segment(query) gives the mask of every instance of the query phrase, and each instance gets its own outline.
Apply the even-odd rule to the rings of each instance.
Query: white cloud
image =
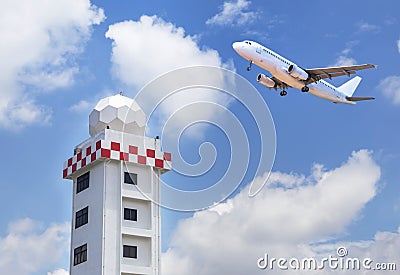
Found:
[[[398,21],[397,18],[390,17],[390,18],[385,19],[384,24],[385,22],[385,24],[390,26],[391,25],[397,24]]]
[[[392,103],[396,105],[400,105],[400,76],[391,76],[387,77],[381,81],[378,87],[382,90],[382,92],[388,99],[392,100]]]
[[[48,71],[40,70],[36,72],[28,73],[27,72],[21,80],[25,85],[30,86],[39,87],[44,90],[48,91],[53,90],[59,88],[66,87],[73,84],[75,75],[79,72],[79,67],[66,67],[59,69],[52,68]]]
[[[400,54],[400,40],[397,41],[397,47]]]
[[[85,113],[87,116],[87,113],[91,111],[98,102],[98,101],[102,99],[116,94],[116,92],[115,91],[108,88],[104,88],[98,93],[90,95],[90,99],[81,99],[77,102],[68,107],[69,112],[80,113]]]
[[[346,47],[341,51],[334,64],[331,65],[334,66],[349,66],[357,64],[357,61],[353,58],[349,57],[349,56],[353,50],[353,48],[359,44],[359,42],[358,40],[354,40],[346,43]]]
[[[290,188],[298,186],[302,183],[303,183],[305,179],[304,175],[290,174],[283,173],[279,172],[275,172],[269,176],[267,184],[268,183],[269,186],[283,186],[287,188]]]
[[[31,124],[36,123],[41,125],[45,125],[49,123],[51,118],[52,113],[51,109],[45,106],[41,105],[37,105],[35,101],[31,99],[27,96],[24,96],[19,102],[15,102],[12,106],[8,107],[7,113],[7,119],[14,122],[22,122],[25,124]]]
[[[69,272],[67,270],[63,269],[58,269],[52,272],[48,272],[47,275],[69,275]]]
[[[378,32],[380,31],[380,27],[376,25],[372,24],[363,21],[358,23],[359,31],[368,32]]]
[[[0,238],[0,274],[12,274],[25,275],[51,268],[55,264],[63,260],[62,257],[68,256],[70,231],[70,223],[58,224],[53,224],[45,228],[42,223],[27,218],[15,221],[9,224],[7,236]],[[63,274],[61,273],[53,273],[56,274]]]
[[[99,9],[90,3],[90,0],[65,0],[55,1],[39,0],[35,1],[24,0],[20,1],[9,1],[0,8],[0,24],[4,27],[0,28],[1,41],[0,57],[2,61],[0,65],[0,89],[2,93],[2,100],[0,104],[0,125],[9,128],[18,128],[28,124],[37,123],[47,119],[52,115],[48,108],[42,106],[35,101],[34,93],[38,90],[51,90],[71,85],[75,76],[79,69],[74,61],[74,57],[82,51],[84,44],[90,36],[92,26],[101,22],[104,18],[103,10]],[[20,115],[25,113],[34,113],[34,116]]]
[[[380,263],[388,264],[393,262],[396,266],[396,270],[398,270],[400,264],[399,260],[400,256],[400,226],[396,232],[390,232],[386,231],[382,232],[378,231],[372,240],[365,240],[350,242],[341,242],[325,244],[319,244],[310,248],[315,252],[315,257],[324,257],[329,254],[336,256],[335,250],[339,247],[344,247],[347,249],[349,258],[357,258],[362,260],[368,258],[372,260],[371,267],[375,267],[375,264]],[[354,270],[343,270],[340,274],[354,274]],[[376,270],[364,271],[359,274],[376,274]],[[325,272],[328,274],[337,274],[333,270],[331,273]]]
[[[343,55],[342,55],[338,57],[333,65],[334,66],[349,66],[357,64],[356,60],[353,58]]]
[[[89,110],[90,107],[94,107],[95,105],[88,102],[89,101],[84,100],[80,100],[78,103],[74,104],[73,105],[69,107],[69,110],[73,112],[81,112]]]
[[[250,22],[254,21],[257,17],[257,12],[246,11],[250,5],[252,1],[244,0],[238,0],[235,2],[224,2],[221,12],[215,15],[211,18],[206,21],[206,24],[211,25],[218,25],[222,26],[231,25],[243,25]]]
[[[159,76],[172,70],[191,65],[206,65],[233,69],[233,65],[229,63],[223,63],[217,51],[209,48],[200,47],[194,36],[186,35],[183,28],[178,27],[155,16],[142,15],[139,21],[127,21],[111,25],[105,36],[113,40],[112,58],[114,75],[124,83],[130,86],[137,93],[145,84]],[[173,123],[176,127],[168,127],[176,135],[177,124],[181,125],[185,122],[192,122],[195,116],[207,120],[214,115],[213,106],[206,106],[202,108],[197,108],[195,113],[190,107],[183,110],[185,106],[201,102],[209,102],[226,106],[228,102],[226,94],[200,90],[194,93],[187,91],[175,94],[164,100],[162,107],[164,114],[160,117],[167,118],[179,110],[179,116],[175,116],[177,123]],[[212,74],[210,77],[216,81],[214,87],[220,87],[221,78]],[[151,97],[151,93],[145,96]],[[198,133],[202,131],[193,131]]]
[[[194,216],[180,222],[172,239],[169,250],[163,255],[163,273],[176,275],[192,273],[200,274],[257,274],[266,272],[257,269],[256,260],[267,252],[278,257],[305,256],[313,253],[311,243],[329,239],[344,233],[348,225],[359,217],[360,212],[363,208],[376,194],[380,177],[380,168],[373,160],[369,151],[363,150],[353,153],[346,162],[336,169],[326,170],[320,165],[314,166],[312,173],[309,177],[295,174],[272,173],[272,180],[277,183],[281,177],[282,184],[268,184],[255,198],[249,198],[247,189],[242,190],[239,194],[217,208],[195,213]]]
[[[114,73],[120,80],[129,85],[132,85],[139,89],[143,87],[146,83],[160,75],[172,70],[182,67],[192,65],[205,65],[225,67],[217,51],[206,48],[200,48],[194,36],[185,35],[184,29],[176,26],[156,16],[150,16],[142,15],[139,21],[127,21],[111,25],[105,36],[113,40],[112,60]]]

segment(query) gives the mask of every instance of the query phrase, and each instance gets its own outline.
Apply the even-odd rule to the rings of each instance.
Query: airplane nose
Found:
[[[239,47],[240,43],[239,42],[234,42],[232,45],[232,47],[236,52]]]

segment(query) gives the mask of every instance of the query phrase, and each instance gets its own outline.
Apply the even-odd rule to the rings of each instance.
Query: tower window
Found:
[[[88,223],[88,207],[86,207],[76,212],[75,223],[75,230],[83,225]]]
[[[127,220],[133,221],[137,221],[137,209],[124,208],[124,219]]]
[[[124,245],[123,248],[123,257],[130,258],[135,258],[136,260],[137,256],[137,246]]]
[[[87,244],[85,244],[81,246],[74,249],[74,266],[87,261]]]
[[[77,178],[77,189],[76,193],[78,193],[88,188],[89,186],[89,184],[90,172],[88,172],[82,175]]]
[[[124,183],[128,184],[137,185],[137,174],[133,173],[125,172],[124,175]]]

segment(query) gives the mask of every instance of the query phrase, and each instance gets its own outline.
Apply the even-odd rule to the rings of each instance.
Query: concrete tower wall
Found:
[[[74,155],[64,163],[63,177],[73,180],[73,206],[70,275],[95,274],[110,275],[121,274],[127,275],[144,274],[159,274],[159,270],[161,250],[160,209],[153,201],[160,201],[160,189],[159,176],[170,169],[171,154],[161,152],[158,140],[140,135],[144,134],[143,113],[138,106],[132,103],[134,112],[126,132],[121,124],[121,107],[124,113],[129,112],[127,106],[132,100],[118,95],[106,100],[101,100],[92,113],[90,123],[92,137],[75,147]],[[107,120],[111,123],[113,129],[107,128]]]
[[[102,184],[104,180],[104,163],[99,163],[99,164],[92,166],[90,170],[86,169],[83,169],[77,173],[73,180],[74,184],[73,193],[73,208],[72,227],[71,256],[70,274],[102,274],[102,264],[101,257],[97,256],[97,251],[102,251],[102,230],[97,229],[103,227],[103,202],[104,184]],[[88,253],[87,257],[89,260],[86,265],[80,265],[74,266],[74,248],[78,247],[87,243]],[[77,188],[76,179],[89,171],[90,175],[89,188],[77,194]],[[88,222],[86,225],[76,228],[76,212],[88,206]]]

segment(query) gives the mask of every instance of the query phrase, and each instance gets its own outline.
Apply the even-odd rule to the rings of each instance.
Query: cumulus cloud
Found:
[[[267,252],[278,257],[304,256],[316,254],[310,244],[334,238],[345,231],[347,226],[359,216],[361,210],[376,194],[380,177],[380,168],[373,160],[369,151],[362,150],[357,152],[353,152],[346,162],[336,169],[329,170],[320,165],[315,165],[310,176],[272,172],[271,177],[273,184],[268,184],[255,198],[249,198],[247,189],[243,190],[233,198],[215,208],[195,213],[193,217],[184,220],[180,222],[172,239],[169,250],[163,255],[163,273],[168,274],[186,274],[190,273],[203,274],[255,274],[266,272],[257,269],[256,260]]]
[[[357,64],[357,62],[354,58],[350,57],[349,56],[355,46],[358,45],[359,41],[357,40],[353,41],[350,41],[346,43],[346,47],[340,52],[334,64],[331,65],[336,67],[344,66],[351,66]]]
[[[52,224],[46,228],[42,223],[28,218],[11,222],[8,227],[8,234],[4,237],[0,239],[0,274],[11,274],[26,275],[52,268],[53,265],[61,261],[63,257],[68,256],[69,245],[70,227],[70,223],[58,224]],[[64,274],[59,272],[54,274]]]
[[[33,123],[40,123],[49,119],[51,112],[48,107],[43,106],[35,100],[34,94],[38,91],[47,91],[72,85],[74,77],[79,70],[78,66],[74,61],[74,57],[82,51],[84,45],[91,33],[92,26],[101,22],[104,18],[103,10],[92,5],[89,0],[65,0],[55,1],[39,0],[35,1],[23,0],[21,1],[10,1],[0,9],[0,24],[1,46],[0,57],[2,61],[0,65],[0,89],[2,93],[2,99],[0,103],[0,126],[16,128]]]
[[[113,73],[117,78],[137,92],[146,84],[157,77],[172,70],[191,65],[206,65],[233,69],[233,65],[228,62],[224,63],[216,50],[199,46],[195,36],[185,35],[185,30],[156,16],[150,16],[142,15],[138,21],[126,21],[111,25],[105,36],[112,39],[112,53]],[[184,123],[194,116],[207,120],[215,114],[209,107],[197,108],[196,112],[181,110],[186,106],[200,102],[209,102],[226,106],[229,101],[224,93],[218,93],[214,91],[198,90],[194,92],[188,91],[177,93],[167,99],[161,107],[163,113],[160,117],[167,118],[175,112],[180,109],[178,121],[175,125]],[[219,76],[207,74],[210,78],[215,79],[213,87],[221,87],[222,80]],[[151,97],[150,93],[146,96]]]
[[[340,242],[325,244],[320,244],[312,246],[311,249],[313,257],[320,258],[330,255],[337,256],[336,251],[338,247],[344,247],[348,252],[348,258],[359,258],[361,261],[367,258],[372,261],[370,264],[371,268],[375,268],[377,264],[395,264],[395,270],[398,270],[400,263],[398,259],[400,258],[400,226],[397,232],[379,231],[377,232],[372,240],[365,240],[349,242]],[[363,270],[361,274],[376,274],[377,270]],[[355,270],[342,270],[340,274],[355,274]],[[328,270],[323,274],[336,274],[334,270]]]
[[[247,11],[252,1],[244,0],[238,0],[235,2],[224,2],[221,12],[215,15],[211,18],[206,21],[206,24],[211,25],[218,25],[222,26],[233,25],[243,25],[250,22],[254,21],[257,17],[257,12]]]
[[[333,65],[334,66],[351,66],[357,64],[356,60],[353,58],[346,56],[342,55],[338,57]]]
[[[359,44],[359,41],[358,40],[354,40],[346,43],[346,47],[340,52],[334,64],[331,65],[334,66],[349,66],[357,64],[357,61],[353,58],[348,56],[351,54],[351,53],[354,47]]]
[[[393,104],[398,105],[400,105],[400,76],[389,76],[382,80],[379,85],[378,88],[382,90],[382,92],[387,98],[391,100]]]
[[[114,74],[122,81],[137,88],[141,88],[148,82],[161,74],[181,67],[193,65],[205,65],[225,67],[229,65],[223,63],[217,51],[207,48],[202,48],[198,45],[195,36],[185,35],[185,30],[156,16],[148,16],[144,15],[137,21],[127,21],[111,25],[105,36],[113,40],[112,60]]]
[[[50,91],[58,88],[70,86],[74,81],[74,77],[79,71],[78,67],[74,67],[68,68],[69,67],[59,68],[50,68],[51,69],[41,70],[36,70],[24,73],[24,77],[20,80],[27,86],[38,87],[46,91]]]

